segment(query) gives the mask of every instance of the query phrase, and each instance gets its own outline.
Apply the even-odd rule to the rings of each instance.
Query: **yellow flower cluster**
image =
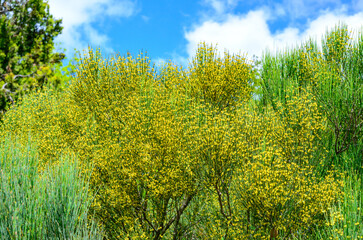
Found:
[[[1,133],[14,132],[26,142],[29,132],[37,143],[44,164],[55,163],[58,156],[68,151],[76,153],[86,172],[92,171],[91,185],[95,198],[93,208],[110,239],[193,239],[214,239],[227,238],[240,239],[290,236],[321,223],[323,211],[335,201],[339,192],[339,181],[335,181],[330,174],[322,180],[315,176],[313,162],[323,156],[318,139],[326,121],[319,112],[315,99],[307,92],[301,91],[301,97],[291,97],[286,100],[286,105],[276,104],[275,108],[268,107],[260,112],[252,99],[254,71],[242,56],[225,54],[224,58],[216,56],[215,49],[202,44],[190,68],[186,70],[171,63],[166,63],[158,73],[151,65],[147,56],[140,54],[137,58],[117,56],[108,60],[103,59],[100,52],[91,50],[80,59],[75,76],[66,92],[59,93],[49,90],[28,96],[24,102],[7,113]]]
[[[286,237],[299,231],[306,231],[316,225],[325,223],[324,212],[337,198],[341,190],[342,182],[335,179],[330,175],[323,179],[319,179],[315,171],[316,161],[311,161],[317,158],[314,154],[318,154],[319,159],[325,155],[317,153],[323,150],[319,144],[319,132],[324,129],[315,101],[307,94],[298,99],[287,100],[286,107],[281,107],[279,112],[270,111],[270,114],[265,114],[265,134],[262,139],[261,150],[249,161],[241,169],[238,179],[240,186],[237,198],[253,218],[253,224],[262,227],[258,230],[255,230],[254,234],[259,233],[267,239],[271,236],[272,230],[282,236]]]
[[[200,44],[195,57],[192,62],[190,69],[189,87],[191,88],[191,95],[202,99],[206,102],[210,103],[215,107],[222,109],[233,106],[238,102],[251,98],[252,94],[252,80],[254,72],[252,67],[244,56],[238,55],[231,55],[227,52],[224,53],[224,57],[222,58],[217,54],[217,50],[211,46],[202,43]]]

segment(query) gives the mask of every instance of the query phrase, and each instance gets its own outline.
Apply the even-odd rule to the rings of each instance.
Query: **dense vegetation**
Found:
[[[45,85],[49,83],[56,88],[60,88],[64,87],[64,78],[59,75],[61,62],[65,56],[62,52],[58,53],[54,52],[54,38],[61,33],[63,27],[61,26],[62,20],[56,20],[49,12],[49,6],[46,0],[0,0],[0,86],[1,90],[0,99],[0,121],[2,118],[2,114],[22,96],[36,89],[40,89]]]
[[[201,44],[189,67],[185,69],[170,62],[165,64],[157,71],[145,55],[121,57],[117,55],[110,59],[103,59],[101,52],[90,50],[79,58],[70,86],[63,91],[47,88],[28,95],[6,113],[1,129],[2,157],[0,161],[1,178],[0,235],[16,239],[32,239],[52,233],[61,238],[76,238],[139,239],[363,239],[362,191],[363,151],[362,125],[363,93],[363,36],[361,31],[355,36],[347,31],[347,26],[339,25],[324,36],[321,50],[315,41],[309,41],[294,49],[274,54],[266,53],[260,62],[249,62],[245,56],[227,54],[220,58],[213,47]],[[25,200],[20,204],[18,194]]]

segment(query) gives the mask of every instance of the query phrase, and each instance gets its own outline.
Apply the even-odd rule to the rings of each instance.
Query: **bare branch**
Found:
[[[181,207],[178,209],[176,215],[174,216],[169,221],[161,231],[159,235],[160,236],[164,234],[175,221],[176,221],[176,224],[179,221],[180,217],[186,208],[189,204],[193,197],[193,195],[188,195],[184,200]],[[156,237],[155,239],[157,239]]]
[[[35,71],[27,75],[23,75],[21,74],[15,75],[13,76],[13,80],[17,79],[15,78],[20,78],[31,77],[37,72]],[[5,76],[8,74],[2,74],[1,77],[3,79],[5,79]]]
[[[218,199],[220,207],[220,211],[223,216],[228,220],[229,220],[229,216],[227,216],[227,215],[224,211],[223,205],[222,194],[217,184],[216,183],[215,188],[216,190],[218,195]]]
[[[10,94],[10,93],[15,94],[15,92],[11,92],[10,90],[5,88],[5,86],[9,83],[5,83],[2,87],[1,90],[4,91],[6,97],[10,100],[13,105],[14,105],[14,101]]]

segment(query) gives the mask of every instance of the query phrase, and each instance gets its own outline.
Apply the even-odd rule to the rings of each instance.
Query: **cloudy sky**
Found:
[[[194,54],[199,42],[204,41],[211,44],[218,44],[218,49],[222,52],[227,49],[230,53],[242,53],[252,58],[253,54],[260,57],[265,49],[275,50],[294,45],[306,39],[310,36],[319,39],[326,31],[340,21],[346,23],[354,31],[360,30],[363,25],[363,0],[342,1],[338,0],[289,0],[271,1],[257,0],[253,1],[241,0],[49,0],[50,10],[54,17],[63,19],[63,32],[55,39],[66,51],[67,57],[72,58],[75,49],[80,50],[87,49],[89,45],[95,48],[100,47],[104,54],[119,53],[124,56],[128,51],[134,56],[141,51],[147,51],[148,56],[155,62],[159,63],[169,59],[179,64],[187,64]]]

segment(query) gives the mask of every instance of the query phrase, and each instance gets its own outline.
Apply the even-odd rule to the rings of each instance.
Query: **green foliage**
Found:
[[[362,179],[355,174],[351,174],[345,178],[344,191],[344,198],[336,205],[329,209],[329,214],[327,214],[327,220],[326,224],[329,228],[322,228],[318,230],[316,234],[319,238],[328,239],[329,237],[333,239],[359,239],[363,238],[363,224],[362,226],[363,218],[362,209],[363,205],[362,184]]]
[[[89,207],[92,199],[89,194],[88,189],[89,186],[88,179],[83,176],[79,169],[79,165],[73,155],[61,156],[59,165],[53,167],[49,167],[43,170],[39,168],[38,155],[35,144],[30,139],[25,146],[18,143],[18,139],[13,135],[8,135],[2,138],[0,157],[0,231],[1,239],[102,239],[102,233],[95,222],[88,221]]]
[[[318,99],[327,115],[328,118],[334,132],[334,151],[338,155],[347,150],[351,147],[355,149],[359,140],[363,135],[363,72],[362,68],[363,64],[362,55],[363,39],[362,31],[355,42],[345,25],[334,29],[326,35],[323,44],[323,56],[319,59],[313,61],[313,64],[319,65],[319,71],[315,76],[314,80],[318,83],[314,89],[317,93]]]
[[[269,52],[263,57],[260,83],[263,90],[262,105],[272,104],[277,112],[277,102],[285,104],[293,96],[300,96],[304,89],[308,89],[314,96],[319,107],[328,121],[328,130],[321,136],[331,154],[326,163],[328,169],[334,164],[342,167],[348,165],[343,160],[343,152],[349,151],[348,155],[356,156],[349,160],[350,164],[349,168],[354,167],[355,171],[362,173],[361,157],[353,152],[362,153],[362,146],[363,126],[363,100],[362,55],[363,43],[362,32],[358,32],[357,37],[353,39],[353,34],[349,33],[346,25],[340,24],[326,34],[322,41],[322,50],[318,48],[316,42],[310,40],[297,48],[280,53],[273,57]],[[292,95],[287,92],[292,89],[299,89]]]
[[[65,153],[78,155],[84,174],[91,174],[90,187],[91,195],[97,194],[92,208],[110,239],[260,239],[293,237],[299,234],[307,236],[311,230],[324,224],[324,211],[338,200],[340,195],[340,180],[332,171],[322,178],[316,172],[317,159],[327,157],[319,136],[326,131],[326,119],[322,115],[315,99],[309,90],[290,89],[288,93],[291,97],[285,103],[275,102],[276,111],[268,104],[263,112],[252,98],[253,80],[253,68],[243,61],[235,64],[227,54],[225,58],[214,58],[213,49],[201,46],[195,59],[208,59],[193,64],[186,70],[167,62],[158,74],[146,56],[140,54],[136,59],[129,56],[103,59],[101,53],[91,49],[80,58],[76,68],[76,73],[66,92],[60,92],[48,88],[25,97],[20,105],[12,107],[5,117],[0,133],[4,135],[9,132],[16,134],[20,143],[25,144],[29,133],[34,138],[39,156],[40,169],[58,165],[59,156]],[[228,78],[229,71],[240,73],[235,75],[235,82]],[[91,163],[94,167],[93,171],[88,167]]]
[[[262,151],[257,151],[253,156],[240,170],[238,189],[238,200],[249,214],[247,232],[255,238],[262,238],[267,239],[275,234],[283,239],[290,238],[298,233],[303,236],[307,237],[315,227],[324,224],[323,214],[337,198],[340,193],[341,182],[331,174],[324,178],[320,178],[316,173],[316,168],[320,162],[313,159],[321,160],[327,154],[321,153],[323,149],[319,143],[319,136],[325,127],[316,103],[306,92],[304,96],[287,101],[286,106],[281,107],[279,112],[275,112],[272,108],[266,109],[261,120],[266,131],[261,144]]]
[[[61,20],[55,20],[49,12],[49,6],[47,2],[42,0],[19,1],[11,0],[1,0],[0,11],[0,83],[2,91],[0,102],[0,110],[3,114],[11,103],[12,104],[25,94],[37,88],[42,88],[45,84],[50,83],[56,88],[62,85],[62,78],[54,73],[54,64],[59,64],[64,57],[64,53],[54,53],[54,38],[62,32]]]

